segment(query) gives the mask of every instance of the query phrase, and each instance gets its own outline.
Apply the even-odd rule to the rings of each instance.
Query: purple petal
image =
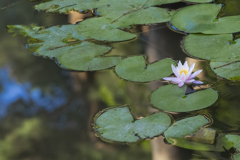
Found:
[[[177,76],[178,78],[179,74],[177,70],[173,64],[171,65],[172,69],[172,70],[175,75],[176,76]]]
[[[202,70],[199,70],[195,72],[188,78],[191,79],[195,78],[198,74],[202,72]]]
[[[181,87],[185,84],[184,83],[182,80],[179,84],[178,82],[178,86]]]
[[[195,84],[203,84],[205,82],[197,81],[192,82]]]
[[[177,84],[178,84],[183,80],[181,80],[177,78],[177,79],[172,80],[172,83]]]
[[[182,64],[180,60],[179,60],[178,64],[178,68],[181,69],[182,68]]]
[[[186,61],[185,60],[184,67],[186,70],[189,70],[188,62]]]
[[[166,77],[162,79],[168,81],[172,81],[179,78],[175,77]]]
[[[195,63],[194,63],[190,66],[189,73],[193,73],[192,72],[195,66]]]
[[[194,79],[190,79],[184,82],[190,84],[188,83],[192,83],[196,80]]]

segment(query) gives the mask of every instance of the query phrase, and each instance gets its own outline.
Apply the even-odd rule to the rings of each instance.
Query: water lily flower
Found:
[[[171,81],[174,84],[178,84],[179,87],[181,87],[185,84],[191,84],[189,83],[198,84],[203,84],[204,83],[200,81],[196,81],[194,78],[203,70],[199,70],[195,72],[192,75],[193,68],[194,70],[195,63],[193,63],[189,68],[187,61],[186,61],[183,66],[180,60],[176,69],[175,67],[172,63],[171,67],[172,66],[173,73],[177,76],[175,77],[168,77],[162,78],[167,81]]]

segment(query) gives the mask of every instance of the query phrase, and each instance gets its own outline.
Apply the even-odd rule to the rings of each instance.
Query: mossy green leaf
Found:
[[[240,69],[239,71],[240,66],[240,62],[237,61],[236,63],[234,62],[210,62],[210,65],[212,69],[217,75],[233,81],[240,80]]]
[[[128,107],[114,107],[116,108],[111,108],[106,110],[102,113],[98,114],[95,118],[95,124],[94,128],[95,128],[98,135],[103,139],[108,141],[127,142],[129,143],[138,141],[142,139],[148,138],[152,138],[161,134],[170,126],[171,122],[171,118],[166,114],[161,112],[153,114],[141,119],[135,120]]]
[[[229,141],[233,143],[234,143],[234,147],[238,150],[240,151],[240,136],[238,135],[232,135],[228,134],[230,135],[226,135],[226,137],[228,140]]]
[[[220,134],[217,138],[216,136],[215,143],[213,144],[207,144],[191,141],[185,138],[168,138],[167,141],[172,144],[179,147],[187,149],[202,151],[210,151],[225,152],[227,148],[227,150],[228,150],[233,147],[234,144],[232,142],[228,141],[224,134]]]
[[[204,116],[200,115],[192,117],[190,117],[177,121],[168,128],[164,133],[165,137],[168,138],[184,138],[185,136],[193,134],[197,132],[200,128],[209,123],[209,122]]]
[[[191,34],[187,36],[186,36],[183,42],[183,48],[192,56],[213,61],[218,61],[222,62],[227,61],[240,60],[240,39],[237,39],[233,41],[233,35],[231,34],[211,35],[195,34]]]
[[[83,71],[92,71],[106,69],[114,66],[120,62],[121,61],[121,57],[120,56],[110,57],[102,57],[102,55],[110,50],[112,48],[94,44],[87,42],[83,42],[83,43],[61,54],[61,55],[58,59],[58,64],[62,67],[66,69],[72,70]]]
[[[216,102],[218,98],[218,94],[211,88],[199,91],[196,92],[191,94],[185,95],[187,86],[185,85],[179,89],[178,85],[171,84],[159,88],[152,93],[150,98],[153,105],[159,109],[166,111],[173,112],[187,112],[197,110],[199,110],[210,106]]]
[[[132,56],[134,57],[129,57],[125,59],[115,67],[115,71],[117,75],[121,78],[131,81],[138,82],[147,82],[157,80],[165,77],[170,75],[172,73],[171,64],[176,64],[174,63],[176,62],[171,59],[165,59],[155,62],[151,64],[147,64],[143,56]]]
[[[199,5],[194,5],[183,8],[180,10],[175,12],[172,17],[171,20],[172,25],[179,30],[184,31],[182,32],[194,33],[215,34],[219,34],[230,33],[239,32],[240,30],[239,25],[240,27],[240,15],[234,16],[230,16],[218,18],[217,17],[223,5],[219,4],[197,4]]]

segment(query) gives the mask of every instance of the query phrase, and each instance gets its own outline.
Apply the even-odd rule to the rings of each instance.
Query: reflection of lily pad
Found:
[[[229,150],[229,149],[233,147],[233,143],[228,141],[224,134],[220,134],[215,140],[215,143],[213,144],[207,144],[195,142],[189,140],[185,138],[177,138],[173,139],[169,138],[168,140],[170,144],[172,141],[172,144],[177,146],[180,147],[193,150],[206,151],[210,151],[225,152],[225,149]]]
[[[205,108],[210,106],[216,102],[218,98],[218,94],[211,88],[196,92],[191,94],[185,95],[186,90],[187,86],[185,84],[184,86],[180,88],[176,85],[170,84],[172,85],[167,85],[159,88],[152,93],[151,97],[151,101],[154,106],[160,109],[165,111],[176,112],[185,112],[197,110]]]
[[[167,114],[163,113],[162,112],[153,114],[141,119],[135,121],[128,107],[118,107],[114,108],[108,109],[106,111],[101,114],[97,115],[95,119],[95,124],[94,129],[95,127],[96,131],[100,137],[106,140],[122,142],[135,142],[139,140],[148,138],[152,138],[159,135],[165,131],[169,126],[171,124],[171,120],[169,116]]]
[[[210,62],[210,65],[213,70],[217,75],[225,78],[231,80],[235,81],[236,80],[240,80],[240,69],[239,71],[240,66],[240,62],[235,63],[227,62]]]
[[[172,25],[179,30],[190,33],[196,33],[213,34],[217,34],[230,33],[239,32],[240,30],[239,25],[240,27],[240,20],[239,22],[240,17],[239,15],[235,16],[231,16],[219,18],[217,20],[217,16],[223,5],[219,4],[197,4],[199,5],[194,5],[186,7],[180,10],[175,12],[172,17],[171,20]]]
[[[156,62],[149,65],[145,64],[147,63],[144,58],[143,56],[135,56],[133,57],[129,57],[123,60],[122,61],[122,62],[117,65],[115,69],[117,75],[122,78],[128,80],[136,82],[145,82],[157,80],[165,77],[170,75],[172,73],[171,64],[175,64],[175,62],[171,59],[164,59]]]
[[[84,42],[79,45],[65,52],[58,58],[58,62],[61,66],[62,67],[66,69],[82,71],[90,71],[106,69],[114,66],[120,62],[121,61],[121,57],[117,56],[113,57],[98,57],[109,51],[112,48],[93,44],[88,42]]]
[[[233,41],[233,35],[231,34],[211,35],[195,34],[191,34],[187,36],[186,37],[183,44],[184,49],[191,55],[196,57],[213,61],[226,61],[239,60],[240,58],[240,39],[235,39],[237,40]]]

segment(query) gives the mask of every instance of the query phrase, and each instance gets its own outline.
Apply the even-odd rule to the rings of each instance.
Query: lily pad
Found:
[[[197,110],[199,110],[210,106],[216,102],[218,98],[218,95],[216,91],[215,91],[211,88],[199,91],[191,94],[185,95],[185,94],[187,87],[185,84],[183,87],[179,88],[178,85],[171,84],[159,88],[152,93],[151,96],[151,101],[153,105],[159,109],[166,111],[173,112],[187,112]]]
[[[57,62],[62,67],[66,69],[72,70],[83,71],[92,71],[106,69],[114,66],[120,62],[121,61],[121,57],[117,56],[113,57],[102,57],[102,55],[110,50],[112,48],[94,44],[87,42],[83,42],[82,44],[74,47],[66,52],[62,53]]]
[[[240,153],[236,154],[233,156],[234,160],[240,160]]]
[[[219,18],[217,17],[223,5],[219,4],[197,4],[199,5],[194,5],[183,8],[180,10],[175,12],[172,17],[171,20],[172,25],[179,30],[184,31],[182,32],[194,33],[215,34],[219,34],[230,33],[239,32],[240,30],[239,25],[240,27],[240,15],[223,17]]]
[[[234,143],[234,147],[238,150],[240,151],[240,136],[238,135],[226,135],[226,137],[228,140],[229,141],[233,143]]]
[[[210,65],[212,69],[217,75],[233,81],[240,80],[240,69],[239,71],[240,66],[240,62],[235,62],[237,63],[233,62],[210,62]]]
[[[175,139],[170,138],[168,139],[169,143],[171,143],[176,146],[187,149],[202,151],[212,151],[223,152],[227,151],[225,149],[229,150],[229,149],[233,147],[234,144],[231,142],[229,142],[225,136],[225,134],[221,134],[215,139],[215,143],[213,144],[207,144],[191,141],[185,138],[173,138]]]
[[[187,36],[186,36],[183,42],[183,48],[191,55],[195,57],[196,57],[213,61],[218,61],[222,62],[227,61],[233,61],[240,60],[240,39],[237,39],[233,41],[233,35],[231,34],[211,35],[195,34],[191,34]]]
[[[158,5],[172,3],[178,2],[181,0],[160,0],[162,1],[156,0],[148,0],[150,1],[144,0],[130,0],[132,1],[126,0],[120,0],[122,1],[116,0],[91,0],[85,1],[87,0],[53,0],[51,1],[42,3],[35,6],[35,9],[40,10],[44,10],[48,12],[53,12],[66,13],[73,10],[76,11],[80,12],[98,8],[103,6],[107,6],[112,9],[111,10],[111,14],[116,16],[117,17],[119,16],[119,12],[124,13],[122,10],[126,12],[131,10],[134,8],[136,9],[144,5],[144,7],[148,7]],[[116,9],[116,6],[120,6],[118,10],[113,10]]]
[[[213,2],[213,0],[183,0],[185,1],[197,3],[202,3]]]
[[[169,127],[171,123],[171,119],[170,118],[167,114],[161,112],[153,114],[141,119],[135,120],[128,107],[117,107],[115,108],[111,108],[106,110],[102,113],[99,113],[95,118],[95,123],[94,127],[97,133],[103,140],[112,141],[123,142],[127,142],[129,143],[138,141],[142,139],[151,138],[152,138],[161,134]]]
[[[165,137],[168,138],[184,138],[185,136],[193,134],[197,132],[200,128],[201,127],[209,123],[209,122],[204,116],[200,115],[197,115],[199,116],[190,117],[180,120],[172,124],[164,133]]]
[[[102,7],[101,7],[97,10],[99,14],[105,18],[109,19],[112,21],[114,21],[116,19],[116,15],[114,14],[110,14],[108,13],[112,13],[114,9],[114,11],[119,10],[118,14],[117,21],[111,24],[117,28],[128,28],[132,26],[133,25],[141,25],[159,23],[166,22],[170,21],[171,17],[175,11],[169,11],[166,9],[155,7],[143,8],[130,13],[125,15],[126,16],[120,17],[126,12],[128,11],[124,10],[123,10],[122,6],[115,6],[116,8],[111,7],[113,6],[104,6]]]
[[[165,77],[170,75],[172,73],[171,64],[175,64],[176,62],[171,59],[164,59],[153,63],[148,65],[146,61],[143,56],[132,56],[134,57],[129,57],[125,59],[115,67],[115,71],[117,75],[121,78],[131,81],[138,82],[147,82],[157,80]]]

